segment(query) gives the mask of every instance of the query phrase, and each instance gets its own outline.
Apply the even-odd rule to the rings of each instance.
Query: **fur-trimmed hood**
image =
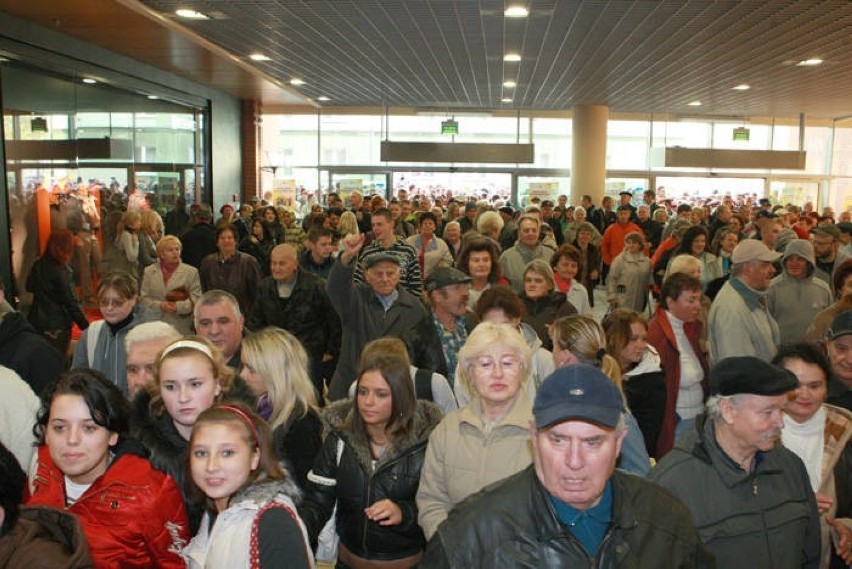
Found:
[[[412,429],[401,438],[392,442],[386,454],[377,463],[375,469],[380,468],[383,464],[393,460],[413,448],[417,446],[426,444],[431,433],[444,416],[441,410],[434,402],[418,400],[414,415]],[[322,416],[324,434],[335,433],[353,452],[367,472],[373,470],[371,452],[368,445],[354,436],[348,427],[350,414],[356,412],[353,400],[348,399],[333,403],[324,409]]]
[[[261,505],[271,502],[279,495],[283,495],[287,496],[292,500],[294,504],[298,504],[301,499],[301,492],[293,477],[282,464],[282,469],[285,470],[286,476],[284,480],[267,480],[256,482],[241,490],[231,498],[230,504],[237,505],[243,502],[253,502],[254,504]]]

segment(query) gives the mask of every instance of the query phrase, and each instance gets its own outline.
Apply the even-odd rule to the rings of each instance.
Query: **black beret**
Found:
[[[749,394],[767,396],[780,395],[796,389],[799,385],[798,379],[789,371],[752,356],[726,357],[710,369],[709,378],[710,394],[726,396],[741,394]]]

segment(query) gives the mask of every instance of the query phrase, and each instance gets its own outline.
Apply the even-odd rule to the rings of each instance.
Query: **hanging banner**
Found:
[[[363,179],[359,178],[347,178],[345,179],[341,179],[338,183],[338,193],[340,197],[344,202],[348,202],[348,197],[355,191],[362,192],[363,188]]]
[[[272,193],[272,204],[276,207],[287,207],[292,208],[296,193],[296,181],[292,178],[276,178],[274,181],[274,185]]]
[[[531,182],[528,187],[529,198],[537,197],[543,200],[555,198],[559,190],[559,181],[555,182]]]

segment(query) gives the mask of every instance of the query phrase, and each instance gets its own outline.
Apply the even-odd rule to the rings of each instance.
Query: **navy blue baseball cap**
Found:
[[[538,390],[533,407],[533,414],[536,427],[543,428],[569,420],[578,420],[592,423],[611,429],[617,425],[624,408],[623,397],[616,385],[603,373],[598,368],[584,364],[576,364],[557,369],[544,380]]]

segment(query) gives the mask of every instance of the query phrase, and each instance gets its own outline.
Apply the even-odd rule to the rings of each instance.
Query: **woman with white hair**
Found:
[[[625,237],[625,249],[614,258],[607,280],[608,301],[612,309],[622,308],[642,313],[646,309],[647,305],[649,287],[652,283],[652,265],[650,260],[644,253],[645,240],[641,232],[630,232]]]
[[[417,495],[418,521],[429,540],[456,504],[490,484],[523,470],[532,462],[528,431],[532,413],[532,404],[524,385],[529,381],[530,349],[519,334],[509,325],[484,322],[475,328],[459,353],[459,372],[456,380],[466,383],[474,398],[466,406],[445,416],[430,436]]]
[[[141,288],[140,303],[158,315],[159,319],[173,326],[184,336],[192,332],[193,313],[194,305],[203,294],[198,269],[181,261],[182,244],[176,236],[167,235],[156,243],[157,262],[145,268]]]

